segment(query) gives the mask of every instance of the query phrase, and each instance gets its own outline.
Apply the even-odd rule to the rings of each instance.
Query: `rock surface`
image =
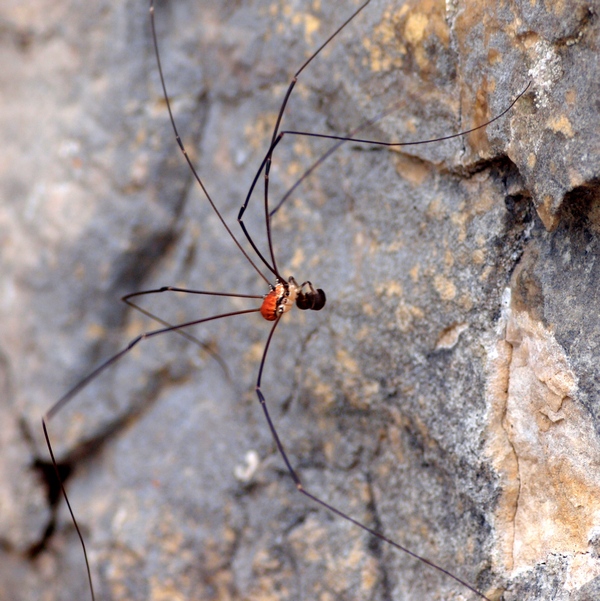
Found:
[[[600,222],[599,7],[590,2],[461,2],[376,0],[300,75],[283,128],[341,135],[372,118],[378,121],[360,134],[372,139],[405,141],[434,138],[468,129],[502,112],[530,80],[532,86],[504,118],[459,140],[391,149],[346,143],[306,179],[273,220],[275,251],[282,272],[326,289],[328,304],[320,313],[294,311],[283,318],[270,349],[262,385],[280,435],[308,490],[467,581],[491,599],[583,601],[600,598],[600,420],[598,351],[600,343]],[[0,7],[1,84],[0,245],[0,375],[1,403],[0,589],[7,600],[89,599],[83,555],[72,524],[50,481],[40,417],[55,401],[99,363],[157,324],[118,301],[125,293],[167,285],[262,295],[267,288],[228,238],[176,148],[160,89],[145,2],[33,2]],[[475,599],[471,591],[298,496],[268,430],[253,389],[269,326],[255,314],[214,321],[192,331],[203,348],[171,333],[146,341],[95,381],[50,421],[51,436],[88,549],[98,600],[396,600]],[[351,13],[356,3],[180,1],[157,7],[157,23],[164,70],[180,133],[207,188],[239,239],[236,215],[265,151],[288,80],[306,57]],[[173,324],[253,306],[255,301],[163,294],[142,299],[147,309]],[[277,200],[329,146],[320,140],[288,135],[276,150],[270,194]],[[260,193],[251,202],[245,222],[263,251],[265,236]]]

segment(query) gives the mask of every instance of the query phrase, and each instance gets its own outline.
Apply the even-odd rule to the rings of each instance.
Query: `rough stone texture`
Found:
[[[590,2],[462,2],[375,0],[301,76],[286,116],[285,128],[340,134],[389,111],[363,135],[388,141],[432,138],[467,129],[501,112],[530,79],[532,87],[505,118],[463,139],[390,151],[347,143],[308,179],[274,219],[275,246],[281,269],[326,289],[329,303],[322,313],[286,315],[270,350],[262,385],[281,436],[308,490],[463,578],[494,599],[586,601],[600,597],[600,420],[599,387],[600,119],[598,108],[600,8]],[[118,301],[124,293],[163,285],[262,294],[266,288],[227,238],[176,149],[160,91],[144,1],[50,2],[5,2],[0,9],[1,88],[0,229],[1,394],[0,591],[1,599],[89,599],[82,553],[67,512],[41,478],[49,467],[39,417],[72,385],[141,332],[158,326]],[[214,322],[194,331],[226,364],[226,370],[213,355],[173,334],[147,341],[86,389],[49,423],[75,510],[89,548],[98,599],[384,600],[474,599],[467,589],[319,509],[295,493],[255,399],[254,384],[269,325],[253,315]],[[237,212],[262,157],[285,87],[296,67],[353,9],[354,3],[194,1],[177,0],[156,11],[164,68],[180,131],[202,178],[235,232]],[[277,150],[271,193],[278,199],[329,144],[288,136]],[[149,310],[174,323],[248,306],[247,302],[164,295],[146,299]],[[248,211],[248,228],[264,248],[259,195]]]

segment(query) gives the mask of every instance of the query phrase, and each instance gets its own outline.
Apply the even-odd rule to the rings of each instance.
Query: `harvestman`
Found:
[[[277,448],[298,491],[310,500],[382,541],[424,563],[460,584],[482,599],[491,600],[475,587],[431,561],[417,554],[353,518],[307,490],[290,461],[270,415],[261,386],[262,376],[270,343],[282,316],[295,305],[302,310],[322,310],[326,303],[325,293],[307,280],[300,284],[293,277],[283,278],[278,269],[272,243],[271,218],[301,182],[343,143],[348,141],[390,147],[407,146],[437,142],[462,136],[485,127],[505,115],[528,89],[529,84],[502,113],[483,124],[459,133],[428,140],[398,143],[374,141],[355,137],[361,129],[385,116],[389,111],[355,129],[346,136],[338,136],[279,129],[289,99],[299,76],[318,54],[369,4],[368,0],[353,13],[306,61],[295,74],[288,87],[279,111],[269,147],[238,214],[238,222],[246,238],[256,255],[256,260],[252,259],[228,226],[200,178],[181,140],[171,108],[162,69],[154,20],[154,0],[150,0],[150,23],[159,76],[170,120],[177,143],[205,197],[231,239],[252,267],[270,288],[265,296],[194,290],[168,286],[134,293],[124,296],[123,301],[161,323],[165,327],[144,333],[135,338],[122,350],[105,361],[78,383],[54,404],[42,418],[43,429],[50,456],[60,483],[62,492],[83,549],[91,598],[95,601],[95,596],[86,546],[61,478],[48,431],[47,424],[65,405],[102,372],[117,362],[141,341],[170,332],[177,332],[194,342],[203,344],[182,330],[191,326],[236,315],[260,312],[263,318],[273,324],[265,342],[256,382],[256,393]],[[164,292],[172,292],[232,298],[261,299],[261,307],[224,313],[172,326],[136,305],[131,298]],[[315,137],[334,140],[335,144],[310,167],[273,209],[269,209],[269,173],[275,149],[286,135]],[[268,259],[261,253],[244,224],[243,217],[257,183],[262,176],[264,180],[264,215],[269,255]],[[257,261],[273,275],[273,285],[258,266]]]

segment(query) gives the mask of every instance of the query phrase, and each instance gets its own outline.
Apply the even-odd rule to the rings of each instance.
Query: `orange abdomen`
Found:
[[[268,321],[272,321],[276,320],[277,316],[277,310],[278,294],[276,290],[272,290],[265,296],[261,306],[260,312],[264,319]]]

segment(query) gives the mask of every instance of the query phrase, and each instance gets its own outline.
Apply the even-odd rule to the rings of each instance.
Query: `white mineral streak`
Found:
[[[600,442],[585,408],[577,400],[578,392],[577,379],[563,350],[550,330],[524,310],[518,310],[507,301],[496,341],[489,351],[487,394],[490,410],[488,451],[502,481],[503,494],[497,509],[495,525],[498,544],[495,560],[498,567],[516,572],[529,569],[552,553],[565,554],[571,558],[567,579],[567,588],[578,588],[600,574],[600,559],[591,547],[594,529],[600,522]]]

